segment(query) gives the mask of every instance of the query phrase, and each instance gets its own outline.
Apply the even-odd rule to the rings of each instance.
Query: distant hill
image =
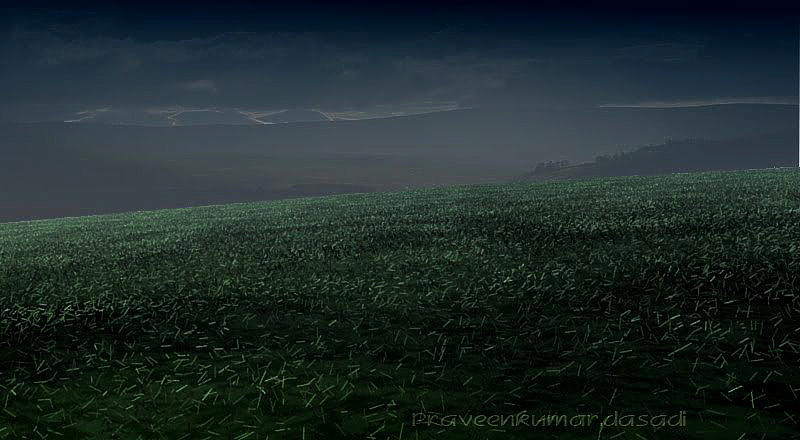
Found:
[[[571,164],[567,161],[540,162],[534,170],[522,176],[522,180],[540,180],[611,176],[651,175],[700,171],[757,169],[776,167],[790,167],[797,166],[798,142],[796,131],[782,131],[776,133],[723,140],[692,138],[680,140],[670,140],[661,144],[644,146],[628,152],[599,156],[592,162]]]

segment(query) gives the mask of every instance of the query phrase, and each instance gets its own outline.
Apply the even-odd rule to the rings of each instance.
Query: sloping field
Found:
[[[800,374],[800,171],[786,169],[471,186],[313,198],[0,224],[0,438],[15,439],[594,439],[797,439]]]

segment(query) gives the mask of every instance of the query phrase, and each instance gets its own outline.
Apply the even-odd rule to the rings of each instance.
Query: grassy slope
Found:
[[[614,414],[674,414],[687,410],[687,426],[659,429],[604,427],[601,438],[683,438],[712,439],[787,438],[798,429],[790,409],[800,393],[798,310],[800,258],[800,171],[778,170],[457,187],[392,193],[342,196],[4,224],[0,230],[0,438],[292,438],[549,438],[598,438],[598,421],[590,427],[462,427],[412,426],[412,412],[459,414]]]

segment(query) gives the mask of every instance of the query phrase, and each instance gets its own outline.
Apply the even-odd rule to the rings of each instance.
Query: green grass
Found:
[[[800,367],[800,170],[764,171],[465,186],[401,192],[349,195],[1,224],[0,229],[0,439],[521,439],[540,438],[595,439],[797,439]],[[476,416],[597,414],[601,419],[616,412],[635,415],[686,414],[686,426],[645,427],[509,426],[438,426],[413,423],[414,414]]]

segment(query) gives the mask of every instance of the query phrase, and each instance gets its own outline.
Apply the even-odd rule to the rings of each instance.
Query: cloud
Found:
[[[4,75],[17,82],[32,82],[30,72],[39,81],[55,84],[66,81],[75,85],[69,90],[52,86],[67,101],[89,106],[101,102],[112,102],[116,105],[222,105],[237,106],[266,104],[272,106],[320,106],[333,108],[354,105],[425,100],[452,100],[505,88],[509,78],[526,69],[533,60],[499,57],[458,46],[432,48],[425,57],[419,57],[417,48],[385,40],[370,40],[367,35],[333,34],[298,32],[271,33],[253,32],[227,32],[194,38],[154,40],[110,37],[106,34],[80,32],[81,27],[70,27],[66,23],[57,30],[44,26],[19,26],[0,43],[0,54],[19,61],[14,70]],[[27,95],[45,95],[45,89],[31,86]],[[163,79],[177,75],[186,80],[165,84]],[[205,78],[192,78],[200,71]]]
[[[83,110],[72,113],[77,117],[69,119],[63,121],[68,123],[75,122],[82,122],[86,120],[95,119],[98,115],[106,113],[114,112],[115,110],[110,107],[102,107],[102,108]]]
[[[606,108],[667,108],[692,107],[733,104],[756,104],[779,105],[798,105],[798,97],[726,97],[722,98],[699,100],[665,101],[657,101],[622,104],[606,104],[600,105],[597,107]]]
[[[342,80],[348,81],[352,81],[357,80],[361,77],[361,71],[358,69],[344,69],[339,73],[338,78]]]
[[[104,56],[108,54],[108,49],[99,47],[82,46],[76,46],[72,47],[49,47],[42,51],[39,63],[47,65],[55,65],[73,62],[78,62],[94,60]]]
[[[700,50],[704,49],[704,45],[700,43],[691,43],[665,42],[664,43],[646,44],[617,48],[614,58],[618,60],[639,60],[651,63],[675,63],[691,61],[696,59]]]
[[[206,79],[200,79],[182,83],[181,82],[181,87],[187,90],[196,91],[200,91],[217,92],[217,86],[215,81]]]
[[[362,53],[339,54],[329,51],[325,51],[322,56],[321,64],[323,67],[338,68],[355,68],[369,63],[369,57]]]
[[[171,41],[159,41],[148,44],[144,43],[142,48],[154,54],[159,61],[171,63],[184,63],[192,61],[214,59],[225,59],[239,61],[253,61],[288,57],[320,44],[317,35],[312,33],[291,33],[263,34],[252,32],[226,32],[208,37]]]
[[[352,109],[340,111],[329,111],[325,114],[333,120],[353,120],[372,119],[412,115],[457,110],[471,108],[467,106],[461,106],[458,102],[452,101],[440,102],[429,101],[425,102],[414,102],[389,105],[372,105],[357,109]]]
[[[0,95],[7,101],[68,103],[88,109],[105,105],[147,107],[181,105],[198,107],[219,106],[234,108],[324,108],[329,111],[343,111],[372,105],[422,101],[472,103],[486,106],[528,101],[540,105],[570,102],[611,107],[678,107],[742,102],[732,98],[674,102],[624,102],[628,99],[690,97],[743,92],[766,95],[790,94],[764,80],[752,84],[766,84],[758,89],[731,86],[712,88],[688,75],[688,66],[663,65],[693,60],[704,47],[701,39],[684,35],[666,36],[667,42],[645,44],[651,36],[644,36],[628,45],[617,37],[578,47],[572,42],[494,39],[491,35],[471,36],[456,22],[430,36],[435,42],[423,44],[345,32],[315,33],[226,32],[183,39],[156,39],[157,33],[147,34],[152,37],[118,38],[102,32],[85,32],[81,26],[62,26],[56,30],[45,27],[19,27],[0,37],[0,55],[18,61],[0,74]],[[653,83],[664,82],[665,94],[650,94]],[[743,83],[750,71],[743,72],[729,80]],[[773,103],[765,98],[746,98],[753,102]],[[670,87],[685,90],[682,96],[671,92]],[[630,68],[630,63],[653,63]]]
[[[128,38],[91,37],[75,32],[65,32],[59,28],[50,27],[43,29],[18,26],[6,35],[11,44],[40,65],[56,65],[116,58],[123,64],[137,66],[147,60],[152,63],[183,63],[208,60],[221,60],[242,62],[283,58],[304,52],[313,52],[321,43],[317,35],[312,33],[261,34],[250,32],[227,32],[207,37],[178,40],[138,41]]]
[[[164,126],[175,126],[190,125],[194,123],[207,124],[241,124],[246,121],[253,124],[268,125],[285,123],[280,117],[271,122],[269,117],[290,111],[287,109],[275,109],[271,110],[218,107],[197,107],[169,106],[167,107],[121,108],[104,107],[71,112],[58,120],[71,123],[94,122],[123,125]],[[316,108],[306,108],[301,110],[318,113],[330,121],[340,121],[385,118],[464,109],[473,107],[461,105],[457,102],[410,102],[398,104],[383,104],[371,105],[339,111]],[[196,114],[186,118],[189,113]]]
[[[473,53],[449,55],[438,58],[430,58],[426,59],[406,57],[392,60],[391,65],[396,74],[417,78],[431,86],[426,90],[420,90],[421,95],[415,96],[419,99],[423,99],[427,93],[427,98],[440,100],[453,99],[476,95],[486,91],[505,88],[508,80],[513,77],[526,73],[531,65],[541,62],[535,59],[506,58],[483,56]]]

